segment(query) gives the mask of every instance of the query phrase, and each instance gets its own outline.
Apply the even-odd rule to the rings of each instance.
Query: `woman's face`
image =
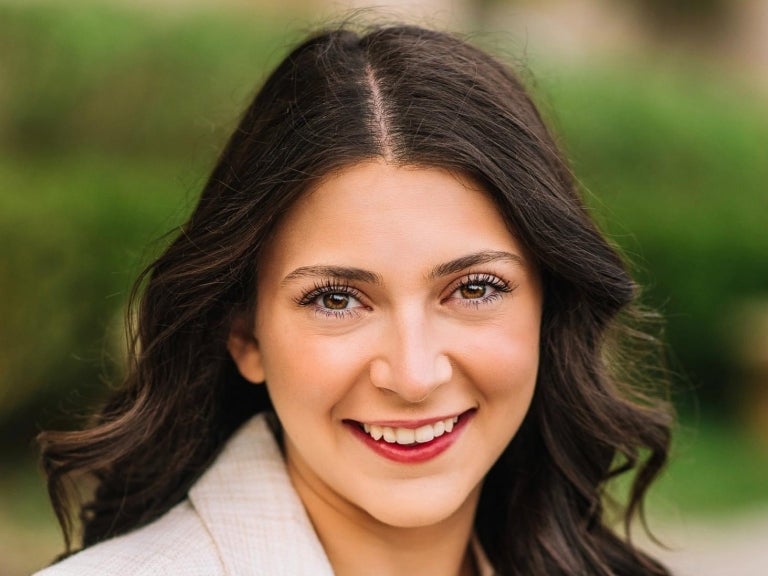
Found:
[[[401,167],[371,160],[330,176],[298,202],[283,219],[260,264],[255,335],[233,331],[228,346],[243,376],[255,382],[264,380],[284,430],[287,466],[302,500],[318,501],[346,515],[401,528],[434,525],[458,514],[473,514],[483,478],[515,434],[529,408],[537,376],[542,295],[537,271],[507,227],[488,195],[467,180],[440,169]]]

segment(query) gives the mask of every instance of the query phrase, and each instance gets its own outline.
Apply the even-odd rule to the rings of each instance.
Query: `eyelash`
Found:
[[[356,316],[359,312],[358,307],[333,310],[316,303],[318,299],[324,296],[332,294],[342,294],[360,301],[361,293],[347,283],[329,279],[321,283],[316,283],[313,288],[295,300],[297,305],[303,307],[311,307],[316,312],[325,316],[335,318],[347,318]],[[458,290],[462,288],[475,285],[480,286],[487,286],[493,289],[491,293],[479,298],[457,298],[465,306],[478,307],[491,302],[514,290],[516,286],[496,276],[485,273],[469,273],[454,284],[451,289],[448,299]]]
[[[320,297],[331,294],[342,294],[360,300],[361,293],[347,283],[329,279],[321,283],[316,283],[313,288],[302,296],[296,299],[297,306],[306,307],[312,307],[317,313],[334,318],[343,318],[352,317],[358,314],[357,308],[346,308],[338,310],[333,310],[320,305],[316,302]]]
[[[463,306],[469,306],[478,307],[503,297],[504,294],[510,293],[517,287],[494,275],[483,273],[470,273],[458,280],[452,288],[450,292],[449,298],[458,290],[462,288],[474,285],[492,287],[493,292],[479,298],[459,298]]]

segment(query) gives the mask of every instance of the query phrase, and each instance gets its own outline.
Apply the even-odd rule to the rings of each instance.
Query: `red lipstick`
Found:
[[[462,413],[459,417],[451,432],[447,432],[425,443],[401,444],[387,442],[383,439],[376,440],[369,434],[365,432],[360,424],[352,421],[346,421],[353,434],[372,450],[381,456],[393,461],[406,464],[414,464],[426,462],[438,456],[447,450],[457,440],[472,417],[474,410]],[[428,421],[403,421],[392,427],[399,427],[411,429],[417,428]]]

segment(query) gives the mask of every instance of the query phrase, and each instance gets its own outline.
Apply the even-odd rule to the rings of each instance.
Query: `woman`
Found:
[[[487,54],[450,35],[408,26],[391,26],[358,33],[345,28],[317,34],[298,46],[269,77],[234,132],[183,231],[145,274],[128,374],[89,430],[41,435],[51,496],[70,548],[72,507],[80,507],[84,550],[42,572],[47,576],[70,574],[667,574],[666,569],[614,533],[603,516],[605,482],[623,472],[636,472],[622,517],[628,527],[667,457],[671,416],[663,403],[640,395],[619,373],[631,374],[631,358],[619,362],[616,343],[633,311],[636,288],[620,258],[590,219],[564,161],[524,88],[511,72]],[[82,473],[95,479],[95,496],[81,507],[70,505],[64,481]]]

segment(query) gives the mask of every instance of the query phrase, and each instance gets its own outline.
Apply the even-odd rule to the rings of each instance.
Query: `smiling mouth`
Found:
[[[446,434],[450,434],[459,420],[459,416],[454,416],[415,428],[393,427],[374,424],[358,423],[358,426],[375,441],[382,441],[389,444],[397,444],[406,446],[427,443],[437,438]]]

